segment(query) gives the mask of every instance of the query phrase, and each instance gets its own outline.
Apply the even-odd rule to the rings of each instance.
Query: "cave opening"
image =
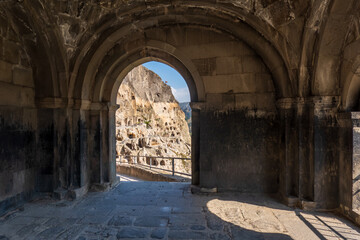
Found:
[[[117,174],[122,175],[135,177],[140,180],[153,181],[178,181],[187,182],[191,181],[191,137],[192,121],[190,103],[190,93],[186,82],[181,74],[174,68],[164,63],[156,61],[151,61],[135,67],[124,77],[117,93],[116,102],[119,107],[115,114],[116,162],[116,166]],[[176,134],[173,133],[176,128]]]

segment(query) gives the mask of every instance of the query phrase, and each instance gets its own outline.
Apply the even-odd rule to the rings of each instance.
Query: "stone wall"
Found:
[[[279,143],[278,120],[274,117],[265,118],[256,116],[249,116],[246,111],[236,110],[230,110],[226,112],[201,111],[200,118],[200,185],[209,188],[217,187],[219,191],[230,190],[234,190],[244,192],[259,192],[276,193],[279,189]]]
[[[38,175],[39,163],[37,160],[37,134],[38,120],[37,111],[34,104],[34,98],[35,94],[32,71],[27,54],[22,47],[22,42],[21,40],[6,17],[4,12],[0,10],[0,137],[0,157],[1,161],[0,166],[0,215],[15,206],[20,202],[28,201],[34,194]]]
[[[244,42],[227,39],[224,35],[191,29],[182,29],[183,36],[191,36],[198,40],[194,42],[188,41],[189,46],[180,47],[193,61],[203,79],[206,95],[206,101],[197,107],[200,111],[200,143],[199,147],[200,155],[199,159],[200,165],[200,185],[206,187],[216,187],[220,190],[236,190],[244,192],[278,192],[279,159],[280,149],[276,147],[279,143],[279,134],[277,130],[279,125],[275,103],[275,90],[271,76],[267,68],[258,55]]]

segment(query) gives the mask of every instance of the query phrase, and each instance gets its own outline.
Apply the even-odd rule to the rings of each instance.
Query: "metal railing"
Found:
[[[168,157],[148,156],[144,156],[124,155],[120,155],[118,160],[117,158],[117,163],[121,164],[123,162],[121,161],[124,157],[124,159],[130,159],[134,160],[128,164],[137,165],[138,165],[146,167],[150,169],[155,169],[164,171],[169,172],[171,172],[173,177],[176,174],[174,173],[187,176],[191,176],[191,174],[175,171],[175,160],[183,160],[187,161],[191,160],[191,158],[173,157]],[[158,166],[153,166],[152,162],[157,159],[167,159],[171,160],[171,166],[172,170],[156,167]],[[145,159],[145,164],[140,163],[141,158]],[[149,163],[147,163],[147,160],[149,160]]]

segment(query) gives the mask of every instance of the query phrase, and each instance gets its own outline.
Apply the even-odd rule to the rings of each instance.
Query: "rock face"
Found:
[[[182,110],[185,114],[185,119],[188,124],[189,130],[191,134],[192,130],[191,115],[191,111],[190,104],[189,102],[185,102],[183,103],[179,103],[179,105]]]
[[[185,115],[171,92],[171,88],[162,81],[160,77],[153,72],[142,66],[135,68],[126,76],[119,89],[117,98],[117,102],[120,106],[116,114],[117,155],[121,157],[122,162],[134,162],[134,157],[127,156],[146,156],[146,158],[139,158],[136,160],[142,164],[149,164],[151,160],[152,165],[161,165],[161,168],[172,169],[171,159],[151,158],[153,156],[190,158],[191,152],[191,140],[188,125],[185,119]],[[190,173],[191,169],[191,162],[188,160],[175,160],[175,171]]]

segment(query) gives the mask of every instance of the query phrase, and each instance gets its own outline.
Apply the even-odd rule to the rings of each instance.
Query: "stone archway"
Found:
[[[54,193],[59,197],[69,193],[72,198],[85,193],[92,187],[103,189],[116,182],[113,161],[116,149],[111,145],[114,105],[114,91],[120,83],[119,78],[134,66],[151,59],[164,61],[177,69],[185,75],[192,93],[192,107],[198,120],[197,133],[193,138],[200,143],[194,158],[199,158],[198,185],[243,191],[277,191],[288,203],[312,208],[333,209],[340,206],[353,219],[358,219],[359,214],[354,212],[359,204],[358,199],[358,170],[354,166],[360,153],[354,145],[360,118],[358,114],[350,111],[358,110],[360,93],[359,62],[359,1],[322,0],[306,1],[252,1],[244,0],[210,1],[204,0],[182,1],[157,0],[149,1],[128,0],[106,1],[33,0],[29,1],[0,1],[0,64],[1,104],[0,119],[3,154],[1,177],[5,191],[0,193],[0,213],[21,202],[29,200],[38,192]]]
[[[191,102],[198,102],[199,96],[203,95],[203,86],[200,85],[202,91],[198,91],[197,85],[198,87],[201,83],[199,74],[194,66],[185,58],[181,59],[189,65],[185,66],[177,57],[181,57],[181,54],[171,54],[165,51],[168,47],[165,43],[162,48],[153,48],[148,45],[141,49],[139,49],[137,54],[134,54],[127,59],[125,64],[120,62],[117,63],[117,68],[114,68],[110,76],[118,76],[113,79],[104,79],[112,84],[111,91],[110,104],[115,107],[111,109],[117,109],[116,100],[116,96],[120,85],[126,75],[134,68],[149,61],[156,61],[164,63],[176,69],[183,77],[187,83],[190,94]],[[192,185],[199,185],[199,127],[199,118],[197,110],[192,109],[192,124],[193,128],[191,138],[191,165]],[[115,130],[115,111],[110,111],[110,124],[109,128],[111,140],[113,133],[111,132]],[[114,141],[109,141],[113,146]],[[189,69],[193,69],[191,73]],[[129,65],[125,66],[127,62]],[[158,43],[152,43],[155,45]]]
[[[200,134],[209,133],[213,138],[192,150],[198,166],[197,177],[193,175],[193,183],[209,187],[216,185],[220,188],[259,191],[268,191],[267,177],[272,178],[268,182],[273,184],[272,192],[277,191],[277,169],[267,175],[266,167],[275,168],[279,166],[277,153],[271,152],[271,157],[267,157],[266,152],[271,148],[268,142],[278,142],[278,136],[270,131],[272,122],[278,127],[275,99],[292,97],[296,94],[297,83],[293,70],[296,57],[288,58],[295,51],[282,35],[272,38],[278,32],[272,27],[240,7],[229,4],[216,4],[205,1],[197,1],[180,5],[167,2],[163,4],[156,3],[148,5],[135,1],[131,3],[134,8],[122,8],[106,11],[89,28],[81,29],[81,24],[70,28],[66,19],[49,34],[52,44],[58,44],[61,49],[51,52],[52,47],[48,46],[45,53],[54,53],[49,64],[46,60],[44,66],[51,65],[51,73],[36,78],[36,90],[57,87],[52,96],[39,95],[36,106],[45,110],[39,110],[39,124],[48,126],[47,133],[39,131],[39,135],[44,135],[44,142],[50,142],[49,147],[36,152],[44,155],[44,166],[55,171],[44,171],[44,179],[51,179],[49,186],[44,191],[70,190],[71,195],[82,194],[92,187],[106,187],[116,182],[114,162],[115,150],[111,143],[114,136],[111,127],[114,123],[113,114],[117,108],[114,102],[114,92],[120,84],[119,80],[130,68],[146,60],[154,59],[164,61],[178,70],[187,80],[192,95],[193,119],[194,125],[193,142],[200,142]],[[247,179],[243,175],[241,179],[235,174],[244,160],[222,148],[228,143],[235,153],[239,148],[239,144],[252,136],[250,130],[246,136],[241,135],[239,126],[254,130],[257,125],[251,125],[259,120],[270,124],[259,136],[267,135],[260,151],[256,151],[256,142],[252,141],[249,154],[255,153],[257,162],[253,166],[260,164],[261,168],[252,170],[250,177],[257,175],[267,176],[257,183],[261,187],[251,186],[246,189],[240,182]],[[236,141],[224,142],[215,135],[220,133],[211,131],[220,127],[222,122],[233,124],[233,127],[223,129],[225,141],[235,128],[237,132],[232,137]],[[224,165],[218,164],[220,156],[215,156],[214,149],[225,156]],[[39,32],[48,31],[42,26],[38,26]],[[204,124],[208,119],[215,120],[208,125]],[[36,24],[41,25],[41,18],[36,18]],[[65,66],[58,65],[57,62],[64,62]],[[248,183],[255,183],[255,179],[250,179]],[[50,67],[40,69],[48,72]],[[51,84],[43,79],[52,79]],[[269,160],[272,164],[261,164]],[[75,9],[82,16],[81,9]],[[44,65],[34,63],[38,68]],[[240,122],[236,118],[248,120]],[[51,9],[49,4],[44,11]],[[53,163],[52,155],[57,158]],[[43,58],[33,56],[38,60]]]
[[[205,125],[206,119],[212,119],[217,126],[222,120],[212,117],[213,115],[228,120],[229,118],[254,119],[260,129],[263,121],[267,127],[259,131],[259,139],[266,139],[257,159],[258,163],[270,161],[272,168],[277,169],[279,163],[276,157],[277,153],[265,154],[278,139],[275,132],[271,130],[271,124],[277,125],[276,97],[293,97],[296,86],[290,82],[285,65],[276,51],[266,40],[245,24],[240,24],[241,28],[229,35],[231,24],[221,21],[222,27],[215,28],[207,26],[203,17],[189,17],[188,21],[199,21],[199,23],[173,23],[178,19],[171,16],[160,26],[154,26],[150,20],[137,23],[140,29],[123,26],[105,38],[90,51],[93,55],[88,58],[83,71],[76,75],[78,80],[73,86],[83,86],[72,93],[79,96],[83,122],[91,122],[89,128],[101,133],[99,144],[100,154],[94,153],[94,162],[92,168],[106,170],[102,174],[98,173],[95,179],[101,180],[106,174],[115,175],[115,147],[112,140],[116,137],[112,127],[115,123],[114,114],[116,109],[115,96],[122,79],[133,67],[149,60],[156,60],[164,62],[178,70],[187,82],[191,95],[193,114],[192,153],[193,173],[193,184],[213,188],[215,175],[219,174],[219,183],[214,183],[221,189],[239,189],[245,191],[257,191],[276,192],[278,188],[278,170],[267,173],[266,167],[250,170],[252,178],[261,175],[260,181],[259,186],[246,187],[239,182],[247,180],[231,171],[230,178],[223,178],[224,173],[213,173],[208,167],[213,164],[217,164],[215,158],[209,162],[206,158],[213,158],[212,147],[205,141],[201,144],[201,133],[211,133],[211,124]],[[236,159],[236,146],[225,157],[230,163],[224,164],[226,171],[241,166],[236,161],[248,161],[244,158]],[[236,144],[242,145],[246,138],[250,137],[251,131],[241,136],[241,128],[235,127],[236,122],[230,119],[229,129],[233,123],[240,140]],[[253,140],[248,154],[256,154],[256,141]],[[221,133],[214,131],[211,139],[221,145],[221,140],[215,136]],[[244,124],[251,128],[252,121],[244,120]],[[255,183],[256,179],[250,179],[248,184]],[[211,135],[203,135],[204,140]],[[102,168],[98,166],[106,164]]]

